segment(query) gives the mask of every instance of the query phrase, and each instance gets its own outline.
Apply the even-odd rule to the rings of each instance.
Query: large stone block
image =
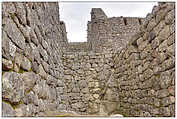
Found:
[[[39,108],[33,105],[34,104],[30,104],[26,105],[22,104],[17,108],[15,110],[15,116],[20,117],[28,117],[33,116],[31,117],[35,116],[36,113],[39,113]]]
[[[23,80],[20,76],[20,74],[13,72],[7,72],[3,74],[2,79],[2,95],[3,99],[11,102],[12,103],[19,103],[24,97],[24,89],[25,89]]]
[[[42,65],[40,63],[37,73],[44,79],[46,79],[48,75],[45,71]]]
[[[15,111],[10,104],[6,103],[7,102],[2,102],[2,117],[14,117],[15,115]]]
[[[157,97],[161,98],[166,97],[169,95],[168,89],[161,89],[163,90],[158,90],[157,93]]]
[[[39,76],[32,72],[25,72],[20,75],[22,76],[20,76],[24,83],[24,89],[27,93],[28,91],[29,93],[30,89],[31,91],[34,86],[36,82],[37,79],[38,81],[39,77]]]
[[[25,43],[25,39],[23,35],[20,31],[19,29],[16,25],[12,19],[6,19],[4,24],[6,24],[4,28],[3,26],[3,29],[6,33],[7,35],[15,44],[16,45],[20,48],[23,49],[25,49],[25,45],[26,47]],[[14,14],[11,14],[11,16],[12,18]]]
[[[37,83],[34,87],[33,90],[35,93],[36,94],[37,94],[39,98],[44,99],[49,99],[50,93],[50,87],[46,84],[46,80],[41,79],[36,82]]]
[[[165,17],[165,23],[167,24],[171,24],[175,22],[175,10],[172,10],[169,12],[168,13]]]
[[[24,99],[24,103],[27,104],[34,104],[36,106],[40,105],[39,104],[39,100],[37,94],[36,95],[33,91],[29,91],[31,92],[27,93]]]
[[[2,61],[2,70],[11,70],[13,68],[13,64],[11,60],[8,60],[3,58]]]
[[[175,97],[171,96],[167,97],[166,97],[161,100],[161,105],[164,106],[164,107],[174,103],[175,101]]]
[[[2,54],[5,58],[13,60],[15,56],[15,53],[17,49],[15,45],[14,44],[7,35],[7,34],[3,29],[2,31],[2,52],[3,50]]]

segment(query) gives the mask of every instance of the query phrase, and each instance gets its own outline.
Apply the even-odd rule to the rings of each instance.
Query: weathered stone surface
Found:
[[[65,87],[65,83],[61,80],[57,80],[57,86],[60,87]]]
[[[32,104],[32,103],[37,106],[38,106],[38,99],[37,94],[36,94],[32,91],[31,91],[25,96],[24,101],[24,103],[27,104]]]
[[[16,50],[16,47],[7,36],[8,35],[4,32],[6,31],[2,31],[2,48],[3,54],[2,55],[8,59],[10,59],[11,56],[12,58],[13,59],[14,59]]]
[[[39,117],[80,117],[81,116],[81,117],[83,116],[78,114],[75,112],[69,111],[65,112],[67,111],[44,111],[46,112],[41,112],[39,115]]]
[[[149,39],[148,37],[149,42],[153,42],[152,41],[156,36],[155,32],[153,31],[151,31],[149,35]]]
[[[32,104],[26,105],[23,104],[21,105],[17,108],[15,110],[16,113],[14,114],[18,117],[24,117],[25,116],[26,117],[35,116],[35,113],[39,113],[37,112],[39,111],[37,107]]]
[[[37,73],[39,67],[37,63],[38,62],[32,62],[31,66],[32,65],[31,69],[32,67],[32,71],[36,72]]]
[[[34,87],[33,90],[35,93],[36,94],[38,95],[38,98],[47,99],[49,99],[50,93],[49,87],[46,83],[46,80],[41,79],[41,81],[40,79]]]
[[[161,97],[165,97],[169,95],[169,93],[167,89],[162,89],[164,90],[159,90],[157,93],[158,97],[163,98]]]
[[[26,18],[25,14],[26,16],[26,11],[23,9],[25,9],[23,4],[25,3],[18,3],[15,5],[16,7],[17,12],[16,10],[17,14],[17,16],[21,19],[19,19],[21,23],[25,25],[27,23]]]
[[[41,99],[39,99],[39,111],[43,112],[47,110],[47,108],[45,102]]]
[[[88,109],[88,113],[91,114],[95,114],[99,112],[99,108],[97,103],[89,103],[89,107],[91,108]]]
[[[161,3],[153,9],[152,13],[145,18],[116,17],[108,18],[100,8],[92,9],[91,19],[88,23],[88,42],[80,43],[68,43],[66,35],[66,31],[65,24],[59,20],[58,7],[58,3],[19,3],[3,2],[2,19],[2,54],[3,58],[2,95],[4,102],[9,102],[15,109],[15,116],[48,116],[46,112],[69,111],[74,111],[82,115],[110,116],[116,114],[121,114],[127,116],[141,116],[145,117],[154,116],[175,116],[175,110],[175,45],[174,43],[175,39],[175,16],[174,3]],[[52,116],[57,113],[51,113]]]
[[[175,88],[176,87],[172,86],[168,88],[169,93],[174,96],[175,94]]]
[[[48,75],[45,71],[42,65],[40,63],[37,73],[44,79],[46,79]]]
[[[159,110],[159,111],[161,115],[165,115],[167,117],[171,116],[170,115],[170,111],[169,107],[161,107]]]
[[[39,45],[38,48],[39,52],[43,59],[43,60],[47,62],[48,60],[48,55],[46,49],[45,51],[41,45]]]
[[[22,34],[18,28],[17,27],[13,20],[12,21],[13,17],[14,14],[11,14],[12,19],[7,19],[6,18],[5,23],[2,24],[9,24],[4,26],[6,27],[3,28],[5,32],[6,32],[8,37],[10,37],[11,40],[12,38],[12,40],[19,48],[24,49],[25,47],[25,40]]]
[[[54,77],[50,75],[48,75],[46,81],[48,85],[55,87],[57,86],[57,79]]]
[[[174,103],[175,102],[175,98],[172,96],[168,97],[163,98],[161,102],[162,106],[167,106]]]
[[[21,66],[22,69],[29,71],[31,70],[31,62],[29,61],[30,60],[25,57],[23,57],[22,61],[20,66]]]
[[[48,74],[49,70],[49,65],[45,62],[43,60],[42,65],[46,73],[47,72]]]
[[[2,116],[5,117],[11,117],[15,116],[15,112],[11,105],[5,102],[2,102]]]
[[[174,10],[172,10],[166,15],[165,20],[166,25],[167,24],[172,24],[170,23],[174,22],[174,18],[175,14]]]
[[[84,88],[80,90],[82,91],[81,92],[86,94],[90,91],[89,90],[88,88]]]
[[[161,88],[166,88],[170,86],[171,85],[171,81],[172,81],[170,77],[169,72],[163,72],[162,74],[161,72],[160,80],[160,84]]]
[[[51,102],[55,101],[57,97],[57,93],[55,88],[49,88],[49,95],[48,100],[52,101]]]
[[[66,110],[67,109],[66,105],[62,104],[60,104],[57,106],[57,110]]]
[[[74,109],[78,109],[83,108],[83,104],[84,105],[82,102],[79,102],[75,103],[71,105],[73,108]]]
[[[87,87],[88,85],[87,81],[85,80],[81,80],[78,82],[81,89]]]
[[[20,68],[23,58],[23,56],[21,54],[17,53],[16,52],[15,63],[16,64],[18,68]]]
[[[114,111],[117,109],[117,102],[115,102],[103,101],[102,104],[104,107],[103,107],[105,111],[105,113],[107,113],[109,115]]]
[[[20,78],[20,74],[13,72],[8,72],[4,73],[4,74],[2,78],[2,95],[3,99],[11,102],[12,103],[17,103],[21,101],[23,99],[24,95],[24,83],[22,79]]]
[[[37,79],[38,81],[38,77],[35,73],[31,72],[24,72],[24,73],[20,75],[22,76],[20,76],[24,83],[24,89],[27,93],[28,91],[29,93],[30,89],[31,91],[34,86],[36,82]]]
[[[46,107],[53,107],[50,102],[56,102],[56,92],[53,86],[65,86],[57,81],[56,77],[61,79],[61,77],[63,74],[63,65],[60,58],[62,54],[61,50],[64,45],[60,43],[64,41],[62,34],[65,34],[61,30],[59,17],[58,10],[58,3],[18,3],[4,2],[3,5],[3,47],[2,51],[3,55],[3,61],[3,74],[2,78],[3,86],[3,99],[17,106],[16,111],[16,116],[37,116],[40,111],[47,109]],[[47,69],[53,71],[50,75],[56,79],[54,82],[53,79],[46,81],[42,82],[41,80],[48,78]],[[50,57],[54,62],[48,62],[48,57]],[[45,63],[51,63],[52,67],[48,67]],[[16,72],[4,72],[5,71],[10,71],[14,70]],[[39,98],[43,100],[41,102]],[[45,62],[43,64],[43,59]],[[40,73],[38,74],[34,73]]]
[[[168,24],[167,27],[166,25],[164,29],[162,29],[162,30],[159,34],[158,39],[159,37],[160,42],[164,41],[165,39],[169,37],[170,33],[170,28]]]
[[[8,60],[3,58],[2,61],[2,70],[11,70],[13,68],[13,64],[12,61]]]

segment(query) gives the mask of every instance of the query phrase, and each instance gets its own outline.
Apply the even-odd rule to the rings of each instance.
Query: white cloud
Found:
[[[92,8],[102,8],[105,13],[108,17],[117,17],[121,16],[128,17],[126,16],[133,17],[146,17],[147,14],[151,12],[154,5],[157,5],[157,2],[61,2],[59,3],[60,9],[60,19],[64,21],[66,25],[66,29],[68,33],[67,36],[69,40],[69,42],[80,42],[87,41],[87,22],[90,21],[90,13]]]

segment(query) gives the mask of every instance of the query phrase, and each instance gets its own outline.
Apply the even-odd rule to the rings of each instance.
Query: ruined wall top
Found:
[[[107,50],[120,49],[121,47],[125,47],[128,42],[128,38],[129,40],[138,30],[141,24],[143,23],[144,19],[145,18],[133,17],[121,17],[123,16],[117,17],[113,17],[109,18],[101,8],[92,8],[91,13],[91,21],[88,21],[87,28],[87,42],[83,43],[74,43],[74,45],[70,43],[67,46],[67,50],[65,51],[74,52],[79,52],[83,51],[84,52],[92,50],[92,51],[97,52],[101,52]]]
[[[88,32],[87,36],[88,40],[88,45],[91,50],[95,52],[100,52],[110,50],[119,49],[126,46],[126,45],[131,37],[138,31],[140,26],[144,20],[144,18],[132,17],[114,17],[108,18],[104,12],[101,8],[93,8],[91,14],[91,21],[88,22]]]
[[[91,13],[91,21],[103,19],[101,20],[106,19],[107,19],[107,17],[103,10],[100,8],[92,8]]]

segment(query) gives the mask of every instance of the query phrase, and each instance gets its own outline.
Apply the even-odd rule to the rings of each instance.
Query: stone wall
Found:
[[[51,3],[39,2],[28,2],[30,3],[22,2],[3,2],[2,5],[2,116],[40,116],[43,111],[50,110],[55,110],[63,108],[60,96],[57,91],[58,88],[64,87],[64,84],[62,82],[63,70],[63,66],[61,58],[62,54],[64,37],[62,36],[63,28],[59,19],[59,10],[58,3],[50,2]]]
[[[175,3],[161,3],[153,9],[152,13],[147,15],[146,19],[136,18],[126,18],[122,17],[108,18],[102,10],[97,8],[92,9],[91,16],[92,20],[88,24],[88,43],[79,43],[80,45],[76,43],[68,43],[66,30],[64,22],[59,19],[59,13],[58,3],[50,2],[51,3],[40,2],[36,3],[30,2],[29,3],[23,2],[3,2],[2,5],[2,92],[2,116],[48,116],[61,115],[63,111],[72,112],[76,112],[81,115],[109,116],[113,114],[121,114],[124,116],[175,116],[175,38],[175,12]]]
[[[135,33],[139,31],[139,28],[140,26],[143,22],[144,18],[130,17],[113,17],[108,19],[109,24],[108,28],[109,28],[108,32],[109,30],[110,37],[105,44],[107,45],[106,48],[106,49],[117,50],[118,50],[126,46],[129,41]]]
[[[68,49],[68,45],[69,45],[67,37],[66,27],[64,22],[62,21],[60,21],[61,37],[62,37],[60,41],[60,47],[61,47],[63,52],[67,51]]]
[[[111,50],[119,50],[124,47],[125,47],[131,37],[137,32],[138,32],[139,28],[142,23],[144,19],[145,18],[127,17],[116,17],[108,18],[104,12],[99,8],[93,8],[91,12],[91,21],[88,22],[88,36],[87,34],[88,40],[89,48],[96,52],[99,52]]]
[[[116,17],[108,18],[104,12],[101,8],[92,8],[91,15],[91,21],[88,21],[87,28],[87,42],[82,42],[84,43],[78,42],[72,43],[72,42],[68,44],[68,50],[66,51],[81,52],[91,51],[98,52],[109,51],[109,50],[113,51],[115,50],[119,50],[124,47],[125,47],[128,42],[136,32],[138,32],[140,26],[143,22],[144,18],[132,17]]]
[[[77,112],[81,114],[95,114],[99,112],[100,110],[100,102],[102,97],[100,97],[101,91],[105,90],[105,84],[110,77],[113,72],[113,67],[112,54],[110,54],[110,52],[99,53],[89,52],[80,52],[72,53],[74,52],[63,53],[64,76],[64,80],[67,87],[65,94],[67,97],[68,102],[70,105],[70,110]]]
[[[116,53],[114,57],[115,77],[116,81],[117,81],[119,97],[120,101],[118,107],[119,113],[125,116],[175,116],[175,17],[175,3],[159,3],[159,6],[153,8],[152,13],[147,15],[143,24],[141,27],[141,31],[136,34],[126,47],[122,50]]]
[[[86,42],[69,42],[68,45],[68,47],[66,51],[69,52],[87,52],[91,50],[90,48],[89,50],[88,43]]]

